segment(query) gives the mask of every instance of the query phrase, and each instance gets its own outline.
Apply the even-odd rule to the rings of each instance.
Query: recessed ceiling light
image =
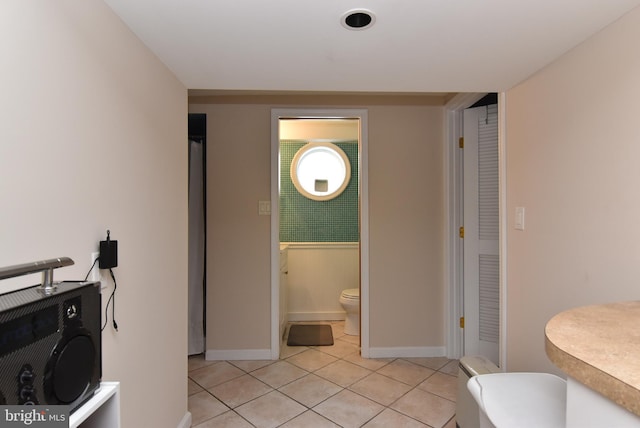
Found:
[[[364,9],[355,9],[346,12],[341,19],[341,24],[346,28],[352,30],[363,30],[371,27],[375,22],[375,16],[371,11]]]

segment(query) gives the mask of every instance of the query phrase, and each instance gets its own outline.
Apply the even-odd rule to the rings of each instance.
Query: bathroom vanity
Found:
[[[640,427],[640,302],[622,302],[576,308],[558,314],[548,322],[545,330],[546,340],[546,352],[550,360],[567,374],[567,428],[604,427]]]

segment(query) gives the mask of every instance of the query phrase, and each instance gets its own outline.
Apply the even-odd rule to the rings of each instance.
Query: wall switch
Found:
[[[525,226],[525,208],[523,207],[516,207],[515,214],[515,229],[518,230],[524,230]]]
[[[98,262],[96,262],[96,259],[100,256],[100,252],[92,252],[90,256],[91,256],[91,263],[92,269],[90,274],[88,280],[93,282],[100,281],[101,281],[101,275],[100,271],[98,267]]]
[[[271,213],[271,206],[270,201],[259,201],[259,215],[270,215]]]

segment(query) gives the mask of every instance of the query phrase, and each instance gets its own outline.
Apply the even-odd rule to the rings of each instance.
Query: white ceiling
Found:
[[[132,30],[175,74],[188,89],[260,91],[324,91],[412,93],[437,92],[495,92],[509,89],[640,4],[639,0],[298,0],[104,0]],[[339,20],[346,11],[362,8],[372,11],[377,21],[370,29],[357,31],[345,29]]]

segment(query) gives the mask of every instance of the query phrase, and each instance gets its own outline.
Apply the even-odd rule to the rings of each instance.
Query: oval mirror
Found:
[[[344,151],[334,144],[322,142],[314,142],[304,145],[295,155],[291,164],[291,177],[294,185],[301,194],[310,199],[318,201],[324,201],[332,199],[340,195],[349,184],[351,173],[350,162]]]

